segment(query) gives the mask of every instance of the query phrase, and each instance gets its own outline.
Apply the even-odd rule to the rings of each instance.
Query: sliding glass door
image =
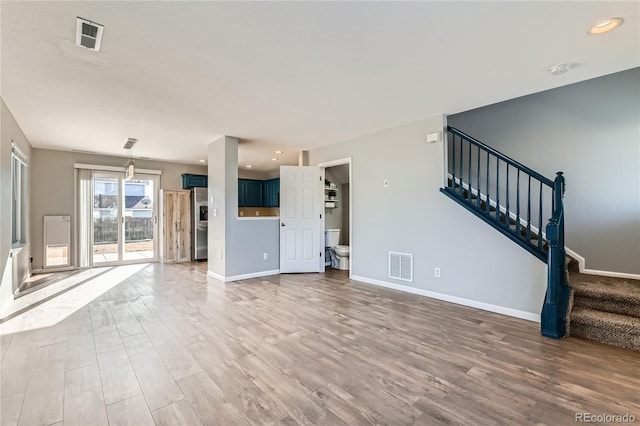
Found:
[[[127,263],[157,260],[157,220],[156,203],[159,178],[155,175],[136,175],[134,179],[125,180],[125,173],[95,171],[93,181],[93,265],[120,263]]]
[[[124,183],[124,253],[123,260],[143,260],[156,259],[155,249],[156,221],[156,216],[155,212],[157,187],[155,179],[141,175]]]

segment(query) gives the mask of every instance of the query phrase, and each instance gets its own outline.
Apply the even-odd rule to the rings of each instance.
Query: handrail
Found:
[[[451,176],[451,183],[445,190],[473,205],[475,214],[482,213],[491,220],[486,222],[505,235],[547,264],[548,259],[546,243],[541,235],[544,231],[544,224],[552,215],[556,205],[553,195],[554,181],[549,179],[455,128],[448,126],[448,167],[447,174]]]
[[[550,187],[554,187],[554,181],[525,166],[513,159],[499,152],[474,138],[455,128],[448,125],[447,130],[454,134],[455,134],[464,139],[481,148],[511,165],[530,175]]]
[[[565,189],[565,180],[562,172],[558,172],[553,181],[459,130],[448,125],[447,130],[450,135],[447,148],[448,158],[446,187],[441,191],[542,261],[547,264],[547,286],[541,316],[541,334],[554,339],[566,336],[566,322],[570,293],[566,275],[566,255],[564,233],[564,223],[565,215],[563,201]],[[545,219],[549,222],[544,226]]]

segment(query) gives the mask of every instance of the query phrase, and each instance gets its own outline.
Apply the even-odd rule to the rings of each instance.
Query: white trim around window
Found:
[[[124,172],[124,166],[120,167],[115,166],[111,166],[95,165],[79,163],[74,163],[74,169],[85,169],[103,171]],[[145,174],[157,175],[161,175],[163,173],[159,170],[141,169],[136,168],[136,173]]]
[[[22,152],[18,146],[18,145],[13,142],[12,142],[11,146],[12,150],[12,154],[14,155],[16,159],[26,166],[28,162],[28,157]]]

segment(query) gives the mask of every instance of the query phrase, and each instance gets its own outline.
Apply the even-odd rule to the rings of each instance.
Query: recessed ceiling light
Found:
[[[620,26],[625,22],[622,18],[615,17],[617,18],[609,18],[598,21],[588,32],[588,34],[593,35],[599,35],[610,31]]]
[[[207,161],[203,159],[200,159],[199,162],[204,163]]]
[[[564,74],[576,66],[575,64],[565,63],[561,64],[556,64],[549,68],[549,72],[552,76],[556,76]]]
[[[281,154],[284,152],[282,151],[278,150],[274,152],[277,154]]]
[[[246,168],[251,168],[254,166],[250,165],[246,165]]]
[[[280,159],[276,158],[271,158],[271,161],[277,161]]]

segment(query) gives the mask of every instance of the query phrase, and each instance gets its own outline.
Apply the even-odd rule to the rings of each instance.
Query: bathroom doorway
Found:
[[[351,278],[353,248],[352,233],[352,196],[353,192],[351,164],[351,158],[342,159],[318,164],[321,169],[322,178],[324,183],[323,187],[324,210],[323,219],[323,253],[322,260],[323,264],[321,270],[331,269],[347,271]]]

